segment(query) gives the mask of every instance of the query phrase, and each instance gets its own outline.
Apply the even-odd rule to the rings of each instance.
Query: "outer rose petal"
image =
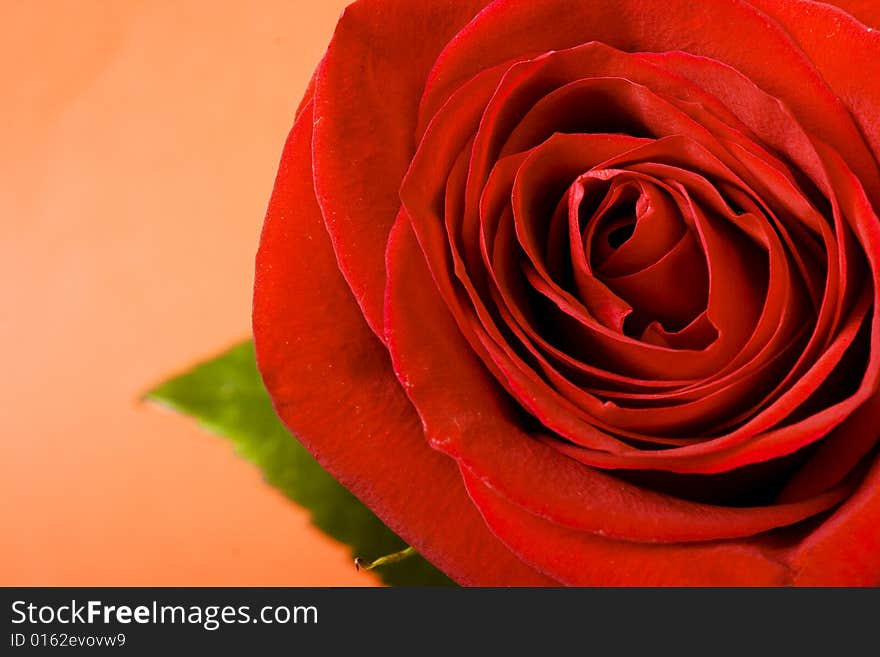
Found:
[[[791,570],[755,546],[738,543],[723,543],[676,545],[652,545],[615,541],[553,524],[514,505],[463,471],[467,488],[491,528],[524,560],[568,585],[588,586],[776,586],[791,583]]]
[[[880,534],[880,459],[875,459],[873,466],[860,488],[842,507],[801,545],[795,553],[792,563],[799,572],[796,583],[805,586],[880,586]]]
[[[751,0],[752,4],[765,12],[784,27],[815,66],[854,117],[874,151],[875,157],[880,157],[880,123],[877,119],[880,108],[880,58],[876,55],[880,49],[880,32],[868,28],[845,13],[829,5],[811,0]],[[880,27],[880,3],[870,0],[871,9],[862,6],[860,13],[865,17],[869,14],[875,27]],[[868,194],[876,203],[880,195],[880,189],[867,188]]]
[[[286,144],[257,255],[253,326],[260,369],[279,415],[314,455],[337,478],[369,506],[395,531],[446,573],[464,585],[554,585],[553,581],[524,565],[493,537],[466,495],[454,461],[428,447],[418,418],[391,370],[387,351],[370,331],[339,271],[312,188],[310,152],[313,107],[306,105]]]
[[[828,0],[827,4],[842,8],[847,13],[861,21],[866,26],[875,29],[880,28],[880,4],[875,0]]]
[[[385,279],[384,264],[385,240],[399,208],[398,188],[412,155],[418,105],[429,70],[441,50],[466,22],[486,4],[486,0],[417,0],[361,0],[345,9],[317,75],[315,87],[315,136],[314,161],[316,193],[341,269],[374,332],[382,338],[382,310]]]
[[[828,4],[834,5],[842,9],[856,18],[870,28],[876,29],[880,29],[880,4],[873,0],[829,0]]]

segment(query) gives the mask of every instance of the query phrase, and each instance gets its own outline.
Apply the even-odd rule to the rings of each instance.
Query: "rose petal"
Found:
[[[590,40],[599,41],[621,50],[657,52],[678,50],[728,63],[771,94],[787,103],[811,133],[836,146],[862,178],[878,181],[877,165],[845,107],[786,31],[747,2],[715,2],[696,13],[690,0],[619,0],[611,4],[602,0],[546,0],[538,4],[516,0],[497,0],[475,17],[441,53],[431,72],[419,113],[431,116],[454,88],[480,70],[524,52],[544,52],[569,48]],[[840,37],[851,36],[857,42],[872,41],[870,48],[851,48],[853,42],[840,38],[838,48],[829,48],[826,39],[829,16],[813,10],[823,18],[802,20],[804,2],[787,3],[783,0],[765,0],[760,6],[789,18],[785,25],[800,37],[815,32],[806,46],[815,45],[815,55],[826,78],[835,73],[840,73],[838,89],[832,75],[833,90],[848,97],[855,114],[863,117],[862,128],[876,116],[877,102],[857,104],[858,98],[871,98],[874,88],[863,89],[863,79],[880,80],[880,75],[863,77],[863,72],[876,70],[880,63],[872,58],[879,35],[856,29],[856,22]],[[839,56],[843,50],[857,55]],[[837,62],[822,65],[821,59]],[[809,1],[812,9],[820,5]],[[880,132],[875,121],[874,134]]]
[[[829,4],[837,6],[847,12],[870,28],[875,29],[880,28],[880,7],[875,0],[832,0]]]
[[[373,331],[383,340],[382,311],[385,282],[384,259],[386,239],[399,209],[398,188],[412,156],[419,100],[429,71],[439,52],[468,20],[485,5],[485,0],[423,0],[405,5],[398,0],[362,0],[348,7],[341,17],[317,75],[315,90],[315,129],[313,155],[317,198],[342,272]]]
[[[880,560],[876,559],[880,551],[880,532],[876,531],[880,523],[880,459],[875,459],[873,466],[858,489],[831,518],[827,520],[807,539],[802,543],[792,558],[792,564],[799,572],[796,583],[803,586],[880,586]]]
[[[759,8],[779,23],[795,41],[853,117],[873,150],[875,158],[880,157],[880,125],[876,119],[880,108],[880,59],[876,55],[880,47],[880,33],[833,6],[811,0],[751,0],[752,4]],[[842,154],[866,186],[869,197],[876,203],[880,202],[880,184],[876,172],[876,161],[872,174],[869,168],[863,168],[863,158],[854,156],[857,141],[855,137],[837,141],[830,134],[817,132],[817,136],[828,142]],[[861,16],[870,18],[868,25],[880,28],[880,17],[876,2],[870,11],[863,5],[857,7]],[[815,109],[804,118],[819,113]],[[777,77],[792,79],[790,75]]]
[[[568,585],[581,586],[779,586],[791,583],[792,573],[772,550],[744,542],[722,542],[709,544],[651,545],[617,541],[555,525],[508,502],[472,475],[463,470],[466,486],[489,526],[510,549],[532,566]]]
[[[847,492],[842,488],[797,504],[747,508],[731,508],[697,504],[646,490],[589,467],[585,467],[537,441],[525,431],[523,417],[498,386],[458,332],[456,325],[433,286],[428,268],[419,258],[420,247],[407,221],[400,220],[393,229],[388,252],[389,283],[386,300],[386,323],[394,370],[421,415],[430,444],[456,458],[462,466],[515,504],[563,525],[608,536],[643,542],[699,541],[746,536],[798,522],[838,503]]]
[[[312,188],[310,153],[312,108],[309,104],[292,131],[284,151],[257,257],[253,326],[259,366],[279,416],[326,469],[370,507],[392,529],[458,582],[481,585],[548,585],[554,583],[520,562],[489,533],[465,492],[454,461],[427,446],[419,419],[393,374],[386,350],[370,331],[339,271]]]

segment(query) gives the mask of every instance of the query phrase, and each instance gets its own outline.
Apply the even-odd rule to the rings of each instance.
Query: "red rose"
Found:
[[[844,9],[811,0],[617,0],[419,0],[362,0],[346,10],[304,100],[284,152],[258,253],[253,325],[260,368],[280,416],[326,468],[426,557],[460,583],[482,585],[874,585],[880,583],[880,393],[880,220],[880,32],[880,6],[872,0],[838,2]]]

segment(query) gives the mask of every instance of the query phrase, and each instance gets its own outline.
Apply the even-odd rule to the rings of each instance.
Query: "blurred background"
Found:
[[[217,2],[188,0],[1,0],[0,76],[4,92],[0,110],[0,340],[3,357],[0,397],[0,585],[375,585],[372,574],[355,572],[347,550],[309,526],[307,514],[262,481],[259,470],[235,455],[229,441],[207,434],[191,420],[137,401],[149,387],[249,336],[253,259],[281,148],[304,89],[329,40],[345,0],[274,0]]]

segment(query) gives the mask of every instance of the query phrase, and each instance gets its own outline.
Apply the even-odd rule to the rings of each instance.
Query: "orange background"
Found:
[[[136,401],[145,389],[197,360],[212,355],[248,335],[253,258],[280,151],[301,94],[330,37],[345,0],[232,2],[161,0],[46,0],[38,2],[1,1],[0,74],[3,92],[0,110],[0,351],[3,355],[0,382],[0,585],[372,585],[374,577],[354,570],[347,550],[310,527],[307,515],[261,481],[260,472],[234,454],[229,442],[205,433],[189,420]]]

